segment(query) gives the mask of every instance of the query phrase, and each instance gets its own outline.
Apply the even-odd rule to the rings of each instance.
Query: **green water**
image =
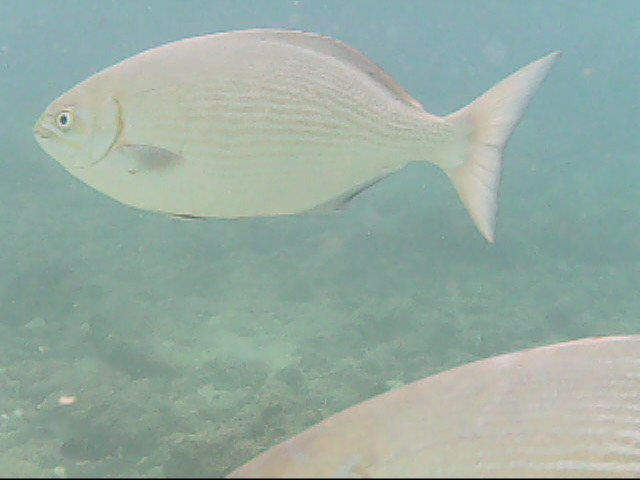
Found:
[[[389,388],[459,364],[500,353],[592,335],[639,333],[640,327],[640,143],[637,129],[640,124],[640,3],[635,1],[447,2],[391,1],[61,1],[1,0],[0,11],[0,476],[222,476],[263,450],[336,412]],[[120,205],[74,179],[38,147],[30,134],[34,122],[51,99],[92,73],[144,49],[188,36],[251,27],[296,28],[338,37],[368,54],[433,113],[446,114],[464,105],[512,71],[556,48],[564,54],[538,93],[508,146],[501,190],[496,245],[488,245],[477,232],[444,174],[434,167],[413,165],[356,198],[347,210],[336,215],[196,223],[180,222]],[[61,395],[77,396],[74,406],[57,405]]]

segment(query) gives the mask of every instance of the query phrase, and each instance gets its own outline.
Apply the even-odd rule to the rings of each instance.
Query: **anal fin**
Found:
[[[312,208],[304,213],[323,215],[329,214],[345,210],[353,199],[361,193],[383,180],[392,173],[386,173],[353,188],[326,202],[320,204]]]

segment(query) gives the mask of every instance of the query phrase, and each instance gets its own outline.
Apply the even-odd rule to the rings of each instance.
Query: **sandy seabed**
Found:
[[[435,191],[403,186],[411,175],[401,176],[356,200],[350,209],[335,216],[194,223],[178,222],[124,207],[98,195],[52,167],[45,169],[54,179],[30,178],[29,187],[4,190],[1,212],[8,227],[0,257],[0,472],[2,476],[114,477],[129,476],[222,476],[265,449],[340,410],[393,387],[459,364],[500,353],[592,335],[637,333],[640,322],[640,296],[633,294],[638,284],[639,225],[627,216],[611,214],[629,206],[610,202],[586,217],[578,212],[545,209],[545,200],[504,206],[495,247],[485,244],[443,180],[434,175]],[[594,221],[608,221],[620,233],[612,239],[593,227]],[[75,396],[71,405],[60,405],[60,396]],[[37,185],[60,186],[44,195]],[[557,191],[547,190],[547,202]]]

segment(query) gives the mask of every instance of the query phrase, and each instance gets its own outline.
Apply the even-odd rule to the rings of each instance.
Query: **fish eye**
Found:
[[[73,116],[72,112],[67,110],[63,110],[57,115],[56,120],[57,125],[59,129],[65,131],[69,129],[71,125],[73,120]]]

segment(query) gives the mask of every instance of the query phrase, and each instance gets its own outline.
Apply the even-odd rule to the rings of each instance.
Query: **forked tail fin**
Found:
[[[466,143],[465,156],[457,166],[445,170],[455,187],[461,199],[481,233],[492,244],[495,240],[495,226],[497,210],[497,196],[502,168],[502,156],[505,146],[537,88],[546,76],[560,52],[554,52],[524,67],[500,82],[469,105],[445,118],[461,135]]]

